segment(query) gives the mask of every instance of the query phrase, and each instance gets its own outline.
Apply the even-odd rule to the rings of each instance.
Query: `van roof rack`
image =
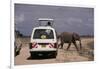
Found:
[[[46,21],[46,23],[44,22],[46,24],[44,26],[51,26],[52,28],[54,21],[54,19],[48,18],[38,18],[39,24],[39,26],[43,26],[41,23],[43,22],[41,21]]]
[[[39,18],[38,21],[54,21],[54,19],[48,18]]]

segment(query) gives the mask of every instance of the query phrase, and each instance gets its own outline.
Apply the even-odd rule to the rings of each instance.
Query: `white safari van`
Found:
[[[34,55],[45,56],[47,55],[52,57],[56,57],[57,53],[57,37],[56,32],[54,28],[52,28],[53,23],[53,19],[42,18],[38,19],[39,23],[40,23],[39,26],[40,27],[37,27],[33,28],[32,35],[31,33],[31,38],[29,46],[30,52],[31,57],[34,57]],[[45,25],[42,26],[41,23],[43,23],[43,22],[47,24]]]

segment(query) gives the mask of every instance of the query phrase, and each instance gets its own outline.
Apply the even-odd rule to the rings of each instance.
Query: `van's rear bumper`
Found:
[[[34,52],[37,51],[37,52],[42,51],[46,52],[47,51],[57,51],[57,49],[53,48],[51,49],[30,49],[30,52]]]

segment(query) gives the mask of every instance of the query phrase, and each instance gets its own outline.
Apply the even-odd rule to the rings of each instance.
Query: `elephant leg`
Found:
[[[73,40],[73,43],[77,51],[79,51],[78,47],[75,40],[74,42]]]
[[[59,48],[61,44],[58,44],[58,48]]]
[[[71,41],[68,45],[67,50],[70,48],[71,44]]]
[[[63,44],[64,44],[62,41],[61,46],[61,50],[63,48]]]
[[[81,41],[80,39],[80,50],[82,50],[82,46]]]

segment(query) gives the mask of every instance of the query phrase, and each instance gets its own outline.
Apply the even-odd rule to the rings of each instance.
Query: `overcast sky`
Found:
[[[92,8],[88,8],[76,7],[60,6],[54,6],[42,5],[22,4],[15,4],[15,20],[16,26],[14,27],[22,33],[22,34],[30,36],[28,35],[31,35],[32,29],[33,28],[37,26],[38,26],[38,22],[37,19],[40,18],[53,18],[55,23],[54,26],[54,27],[57,31],[58,33],[65,32],[76,32],[82,35],[93,35],[94,33],[94,9]]]

